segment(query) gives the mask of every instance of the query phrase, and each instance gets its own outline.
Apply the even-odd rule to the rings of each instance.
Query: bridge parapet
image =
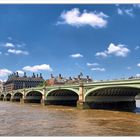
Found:
[[[126,79],[128,80],[118,80],[114,81],[116,80],[112,81],[108,81],[96,82],[88,83],[84,83],[85,86],[96,85],[94,86],[103,85],[111,85],[124,84],[124,85],[127,84],[139,84],[140,86],[140,79],[132,79],[134,80],[130,79]]]

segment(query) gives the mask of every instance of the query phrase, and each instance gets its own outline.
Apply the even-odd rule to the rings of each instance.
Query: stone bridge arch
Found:
[[[97,96],[98,93],[96,93],[100,91],[98,90],[102,90],[103,91],[108,89],[112,89],[113,92],[113,89],[116,90],[118,89],[118,92],[120,90],[121,92],[121,89],[124,90],[122,89],[126,90],[124,89],[130,90],[128,89],[132,90],[131,89],[134,91],[135,89],[135,94],[133,95],[137,96],[135,95],[140,94],[140,87],[134,86],[123,86],[119,85],[121,86],[110,86],[98,87],[92,88],[85,93],[84,96],[84,100],[90,93],[94,92],[94,95],[92,96]],[[106,95],[104,96],[110,96],[108,94],[104,94],[106,92],[102,93],[102,94]],[[114,93],[115,96],[119,95],[118,96],[120,95]]]
[[[59,88],[57,89],[53,89],[47,92],[45,97],[46,101],[46,104],[59,105],[74,106],[78,105],[77,104],[78,99],[79,101],[79,91],[75,89],[67,88]]]
[[[0,96],[0,100],[3,101],[4,99],[4,94],[1,94]]]
[[[43,93],[44,95],[43,90],[29,90],[25,92],[25,96],[27,96],[28,93],[33,92],[38,92],[42,94],[43,96]]]
[[[31,91],[27,91],[25,94],[25,101],[23,102],[28,103],[41,103],[41,102],[43,95],[43,91],[37,90],[29,90]]]
[[[131,107],[127,105],[129,104],[128,103],[134,107],[135,107],[135,96],[139,94],[140,92],[140,87],[135,86],[131,85],[116,85],[118,86],[112,85],[114,86],[110,86],[96,87],[89,90],[85,93],[84,98],[85,103],[92,108],[97,106],[97,109],[99,104],[99,108],[106,108],[106,105],[110,107],[120,108]]]
[[[14,93],[12,97],[12,101],[21,102],[19,101],[23,98],[24,94],[23,92],[18,91]]]
[[[5,100],[8,101],[10,101],[12,96],[12,93],[7,93],[5,96]]]

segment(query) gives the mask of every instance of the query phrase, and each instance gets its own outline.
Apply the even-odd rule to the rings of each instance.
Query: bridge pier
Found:
[[[20,101],[20,103],[24,103],[24,98],[21,98]]]
[[[10,102],[14,102],[14,99],[13,94],[10,99]]]
[[[82,101],[77,101],[77,108],[80,109],[91,109],[95,106],[93,104],[95,103],[90,104],[87,102],[82,102],[84,101],[80,102]]]
[[[51,105],[49,101],[45,100],[44,100],[40,103],[42,103],[42,105],[46,106],[47,105]]]
[[[46,105],[45,94],[45,92],[42,96],[41,103],[44,107]]]
[[[25,90],[24,93],[22,97],[22,99],[21,97],[19,102],[21,103],[25,103]]]
[[[29,103],[29,100],[27,99],[23,99],[22,102],[25,103]]]
[[[84,105],[84,88],[83,84],[80,84],[79,89],[79,98],[77,102],[77,108],[80,109],[84,109],[85,108]]]
[[[83,101],[77,101],[77,108],[80,109],[84,109],[85,107],[84,108],[85,104]]]
[[[26,90],[24,88],[23,92],[23,96],[21,97],[19,102],[21,103],[25,103],[25,96]]]

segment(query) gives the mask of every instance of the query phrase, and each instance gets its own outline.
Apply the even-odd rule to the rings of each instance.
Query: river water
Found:
[[[48,106],[44,106],[37,104],[25,104],[9,102],[0,102],[0,136],[140,136],[140,99],[137,103],[137,109],[133,112],[110,111],[108,110],[98,110],[92,109],[80,110],[73,107]]]

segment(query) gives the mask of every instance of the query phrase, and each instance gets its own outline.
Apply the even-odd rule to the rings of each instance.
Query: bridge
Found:
[[[15,90],[14,90],[10,92],[4,92],[0,94],[0,100],[5,101],[9,101],[27,103],[40,103],[44,105],[65,105],[76,106],[79,108],[104,108],[109,107],[130,108],[135,108],[135,98],[139,96],[140,94],[140,79],[131,79],[127,80],[123,80],[109,81],[96,82],[88,83],[84,83],[72,85],[58,85],[42,87],[30,88]]]

